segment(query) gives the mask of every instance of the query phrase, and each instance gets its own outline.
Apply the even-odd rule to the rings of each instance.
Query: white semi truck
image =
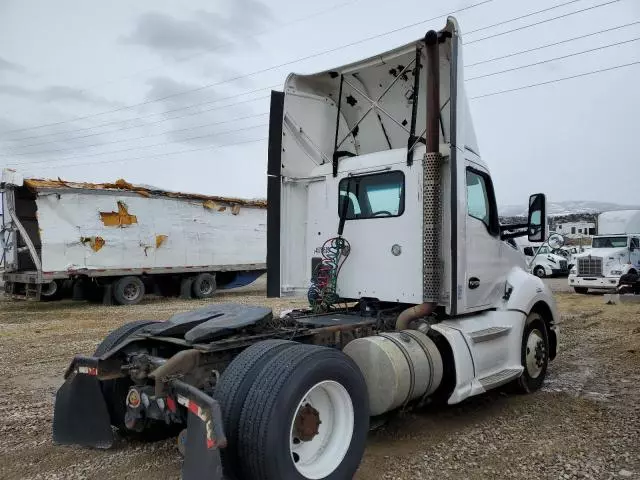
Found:
[[[370,418],[435,402],[454,404],[510,382],[523,393],[539,390],[557,350],[557,308],[552,294],[542,281],[525,270],[521,254],[506,242],[520,235],[540,243],[546,230],[545,197],[540,194],[530,196],[528,223],[500,227],[492,178],[479,152],[464,89],[461,35],[456,20],[450,17],[442,31],[430,30],[423,39],[355,63],[311,75],[290,74],[282,92],[272,92],[268,160],[267,267],[268,296],[308,298],[311,306],[275,317],[268,308],[223,304],[179,314],[164,322],[133,322],[111,333],[92,356],[75,356],[56,398],[53,429],[54,442],[107,448],[113,444],[112,424],[122,432],[138,431],[141,435],[156,428],[186,428],[180,436],[185,444],[182,479],[352,479],[364,452]]]
[[[576,264],[571,270],[568,280],[569,286],[574,288],[577,293],[586,294],[591,289],[616,289],[619,285],[622,276],[629,273],[636,274],[640,271],[640,210],[605,211],[598,216],[597,225],[598,234],[593,237],[591,248],[587,252],[576,255]]]

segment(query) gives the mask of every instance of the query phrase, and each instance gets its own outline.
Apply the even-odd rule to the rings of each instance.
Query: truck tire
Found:
[[[527,318],[523,334],[522,343],[521,361],[524,368],[522,375],[515,382],[520,393],[531,393],[538,390],[543,384],[546,376],[549,360],[549,342],[546,324],[541,315],[536,312],[531,312]]]
[[[247,394],[254,382],[266,363],[282,351],[300,344],[290,341],[273,339],[260,342],[249,347],[240,353],[228,366],[222,374],[215,390],[215,397],[219,402],[221,407],[224,427],[227,439],[227,447],[221,450],[222,460],[225,473],[230,479],[238,479],[241,460],[238,456],[237,446],[239,422]]]
[[[574,287],[574,289],[575,293],[580,294],[587,294],[588,292],[588,288],[586,287]]]
[[[53,301],[61,298],[62,290],[61,284],[57,280],[53,280],[46,284],[42,285],[41,296],[41,301]]]
[[[199,299],[210,298],[215,294],[217,288],[215,275],[204,272],[206,273],[201,273],[195,277],[192,288],[194,297]]]
[[[136,276],[127,276],[118,279],[113,286],[113,296],[117,304],[122,305],[134,305],[139,303],[145,295],[145,286],[141,279]]]
[[[546,277],[546,273],[544,267],[540,266],[536,266],[533,271],[533,274],[539,278],[544,278]]]
[[[369,409],[367,388],[362,374],[356,364],[340,350],[301,344],[282,351],[267,363],[258,375],[246,398],[239,424],[239,451],[244,477],[256,480],[307,479],[339,480],[353,478],[363,456],[369,424]]]
[[[101,381],[101,388],[111,420],[111,424],[123,432],[127,431],[124,421],[126,411],[125,398],[132,383],[129,378],[119,378],[112,380],[105,380]],[[141,329],[149,325],[159,323],[158,321],[140,320],[124,324],[108,334],[98,346],[94,353],[94,357],[99,357],[115,347],[122,342]]]

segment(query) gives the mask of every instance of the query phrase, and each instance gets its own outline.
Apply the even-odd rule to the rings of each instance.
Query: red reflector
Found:
[[[97,376],[98,374],[98,369],[94,367],[92,367],[88,369],[88,375]]]
[[[177,409],[175,402],[171,396],[167,397],[166,402],[168,409],[172,412],[176,412],[176,407]]]
[[[199,415],[199,407],[195,402],[191,401],[189,401],[188,410],[197,415]]]
[[[210,449],[214,448],[216,444],[215,440],[211,439],[207,439],[207,448]]]

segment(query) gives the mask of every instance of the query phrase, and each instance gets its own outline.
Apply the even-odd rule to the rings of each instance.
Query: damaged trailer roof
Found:
[[[130,183],[123,179],[119,179],[112,183],[103,183],[73,182],[60,179],[47,179],[25,178],[20,181],[14,181],[6,182],[19,186],[25,186],[35,192],[49,190],[88,190],[111,191],[127,191],[132,192],[144,197],[167,197],[181,199],[186,199],[228,203],[251,207],[266,208],[267,204],[266,200],[262,199],[246,199],[231,197],[206,195],[190,193],[177,192],[159,189],[148,186],[135,185]],[[15,180],[21,176],[14,173],[10,176]],[[3,175],[3,182],[8,176]]]

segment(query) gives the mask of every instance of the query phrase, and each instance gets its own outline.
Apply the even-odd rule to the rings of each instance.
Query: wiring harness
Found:
[[[337,293],[337,281],[340,270],[350,252],[350,245],[348,241],[341,237],[334,237],[326,241],[321,248],[322,260],[315,268],[312,276],[311,285],[308,291],[308,298],[310,306],[315,313],[320,313],[329,311],[333,305],[339,301]]]

